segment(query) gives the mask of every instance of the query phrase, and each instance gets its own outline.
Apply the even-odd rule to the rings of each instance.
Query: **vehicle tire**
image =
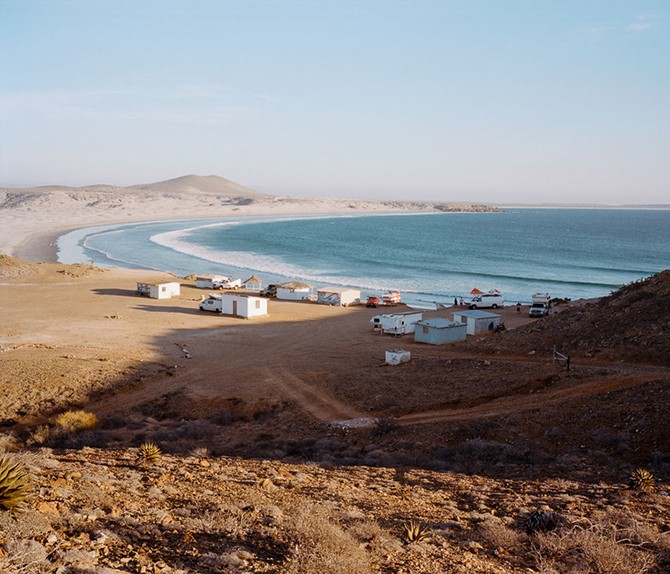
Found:
[[[225,288],[223,286],[219,286],[216,288],[220,291],[221,291]]]
[[[236,290],[240,287],[237,285],[236,285],[232,288],[235,290]]]
[[[474,310],[472,309],[477,309],[477,306],[475,305],[470,305],[469,309]]]
[[[493,309],[497,309],[498,307],[498,305],[497,304],[493,304],[492,307]]]

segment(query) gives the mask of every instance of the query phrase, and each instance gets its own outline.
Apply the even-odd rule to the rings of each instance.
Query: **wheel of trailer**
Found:
[[[498,305],[497,304],[493,304],[492,307],[493,309],[497,309],[498,307]]]

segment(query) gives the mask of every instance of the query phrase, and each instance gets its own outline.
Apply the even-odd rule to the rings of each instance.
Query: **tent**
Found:
[[[483,294],[483,292],[477,288],[476,287],[471,290],[470,295],[478,295]]]

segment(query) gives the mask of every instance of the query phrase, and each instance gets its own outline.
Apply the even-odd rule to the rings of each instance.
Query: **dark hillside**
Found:
[[[593,302],[577,304],[529,325],[485,342],[485,346],[507,351],[515,350],[519,352],[543,351],[550,352],[554,346],[563,354],[591,356],[662,365],[670,365],[670,270],[666,270],[648,278],[628,284],[610,295]]]

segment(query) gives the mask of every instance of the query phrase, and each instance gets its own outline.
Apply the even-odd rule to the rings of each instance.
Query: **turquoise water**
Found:
[[[549,292],[552,297],[588,298],[606,295],[624,284],[670,267],[670,211],[637,210],[519,209],[493,213],[457,213],[287,218],[237,218],[160,222],[91,228],[75,232],[59,239],[60,260],[67,263],[93,261],[104,264],[167,270],[181,276],[193,273],[222,273],[245,278],[254,273],[268,283],[297,278],[321,286],[327,284],[349,285],[362,288],[367,295],[391,288],[401,290],[404,300],[420,305],[452,301],[455,296],[466,296],[474,286],[482,290],[500,289],[508,302],[527,302],[535,291]]]

